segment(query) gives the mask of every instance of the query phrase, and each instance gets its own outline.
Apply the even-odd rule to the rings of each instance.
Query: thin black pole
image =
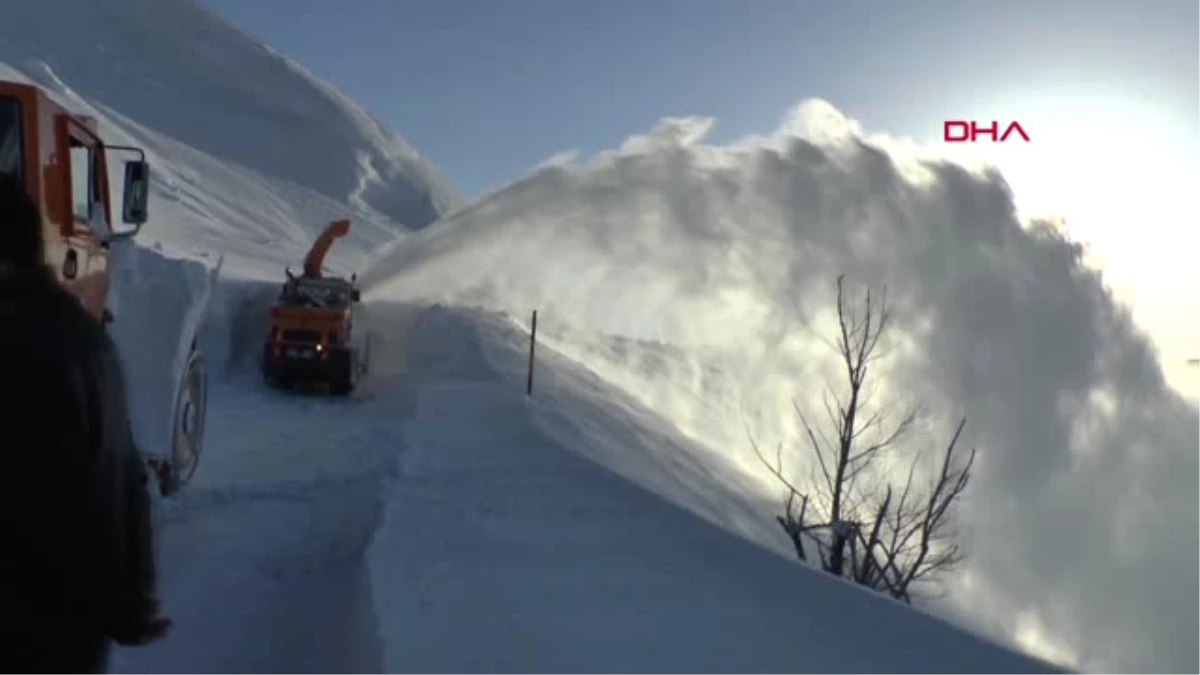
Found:
[[[537,310],[533,310],[532,315],[530,341],[527,385],[526,396],[532,396],[534,373],[534,357],[537,326]]]

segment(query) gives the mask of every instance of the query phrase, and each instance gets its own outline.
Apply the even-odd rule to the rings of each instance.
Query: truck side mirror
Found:
[[[148,164],[142,159],[125,163],[125,170],[123,196],[123,209],[122,218],[125,223],[132,224],[136,226],[129,236],[136,233],[140,226],[148,220],[149,172]]]
[[[354,302],[360,302],[360,293],[359,289],[351,289],[351,300]]]

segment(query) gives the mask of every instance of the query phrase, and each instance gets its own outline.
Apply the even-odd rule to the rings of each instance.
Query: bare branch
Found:
[[[924,472],[920,448],[908,442],[923,411],[920,405],[906,406],[898,418],[892,416],[900,404],[876,404],[877,387],[867,385],[875,363],[890,352],[883,338],[893,325],[885,286],[880,293],[868,288],[860,295],[848,292],[843,274],[835,281],[837,333],[825,343],[836,352],[843,380],[839,389],[826,382],[820,397],[824,418],[815,426],[795,400],[793,405],[802,427],[804,442],[816,460],[807,464],[808,483],[803,490],[786,476],[782,445],[771,464],[751,437],[753,451],[787,491],[777,520],[792,542],[800,559],[807,561],[814,550],[822,569],[911,603],[914,584],[935,585],[940,577],[962,561],[951,518],[954,504],[968,487],[976,449],[966,454],[958,450],[967,419],[960,420],[937,465]],[[910,457],[903,482],[896,482],[873,467],[883,457]]]
[[[784,474],[782,465],[781,452],[782,446],[780,446],[780,452],[777,456],[777,464],[773,466],[767,461],[753,437],[748,427],[743,422],[749,441],[753,450],[763,464],[788,490],[790,495],[800,494],[800,490],[791,483]]]
[[[813,450],[817,458],[828,488],[832,492],[835,481],[833,476],[830,472],[823,455],[822,446],[818,441],[812,427],[796,402],[793,402],[793,406],[800,418]]]

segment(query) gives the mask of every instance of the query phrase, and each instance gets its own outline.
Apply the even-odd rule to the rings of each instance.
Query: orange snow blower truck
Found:
[[[328,277],[323,276],[323,261],[334,240],[348,234],[351,221],[343,219],[329,224],[308,251],[301,276],[295,276],[290,269],[285,270],[287,279],[278,298],[269,310],[269,331],[262,357],[262,373],[269,385],[288,387],[302,383],[325,383],[333,395],[343,396],[351,393],[366,370],[368,341],[358,339],[353,323],[353,307],[360,299],[359,291],[355,286],[356,278]]]
[[[109,256],[112,243],[134,237],[148,220],[149,168],[141,148],[104,144],[95,118],[74,114],[37,86],[26,83],[0,80],[0,171],[19,179],[42,213],[45,265],[54,270],[57,278],[105,326],[115,319],[108,308],[110,284]],[[152,468],[163,496],[173,494],[189,480],[199,458],[203,436],[208,375],[193,334],[183,337],[191,350],[176,378],[176,389],[169,451],[159,454],[147,454],[146,462]],[[136,157],[124,163],[123,199],[117,223],[113,218],[108,167],[109,156],[119,152]]]

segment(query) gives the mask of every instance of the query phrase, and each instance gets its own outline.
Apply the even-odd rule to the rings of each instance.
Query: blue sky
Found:
[[[202,0],[245,30],[284,51],[361,102],[436,163],[468,197],[508,182],[549,155],[572,148],[588,153],[612,147],[664,116],[704,115],[718,117],[717,140],[772,130],[789,107],[805,97],[824,97],[871,128],[932,140],[946,117],[984,115],[1025,120],[1043,112],[1046,99],[1085,96],[1101,101],[1115,98],[1154,108],[1193,146],[1200,141],[1197,53],[1198,9],[1194,0],[1002,2],[855,0],[808,2],[797,0],[503,0]],[[1089,114],[1083,102],[1065,116]]]

